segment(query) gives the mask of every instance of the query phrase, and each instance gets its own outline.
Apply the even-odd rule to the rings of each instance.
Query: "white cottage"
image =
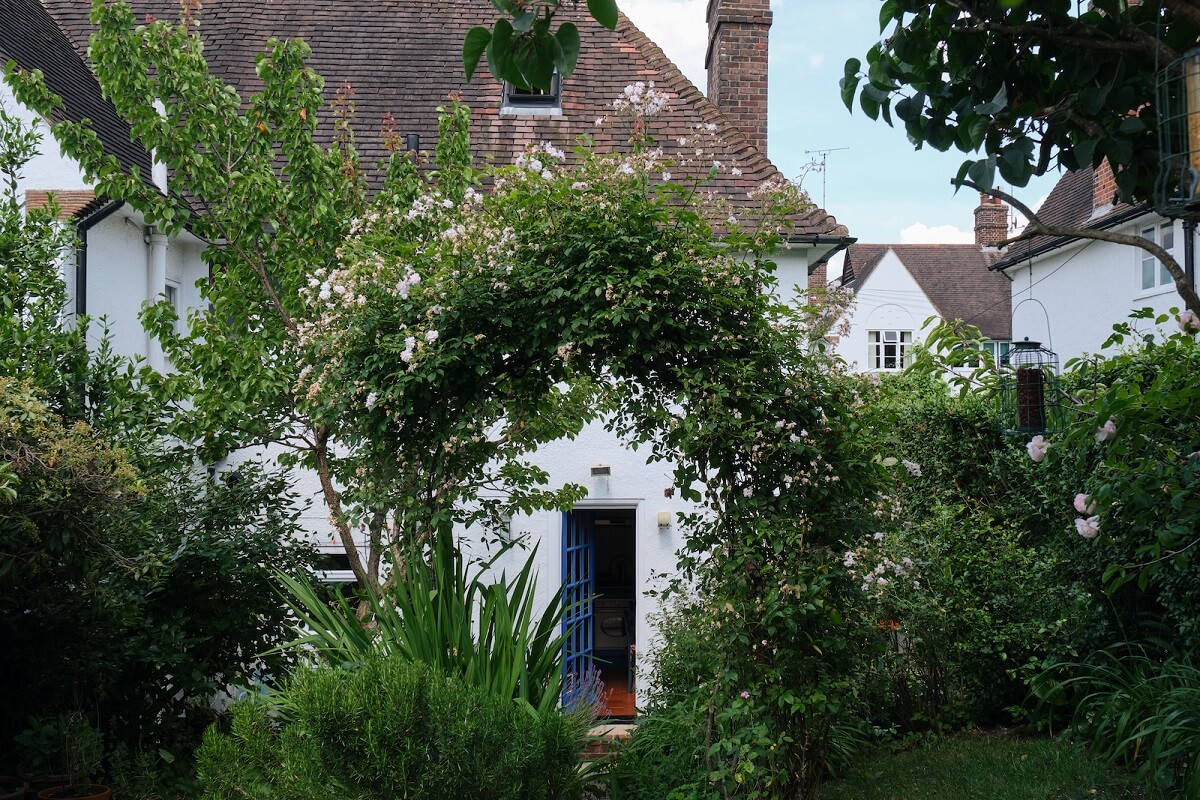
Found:
[[[487,0],[442,0],[421,4],[382,4],[374,0],[354,0],[333,4],[309,0],[278,0],[272,3],[209,0],[203,4],[201,32],[212,70],[248,95],[258,87],[253,58],[269,36],[305,38],[313,50],[311,62],[331,90],[347,82],[354,90],[358,147],[363,164],[380,162],[386,153],[383,143],[369,135],[394,117],[397,131],[417,137],[422,147],[430,150],[437,131],[436,107],[454,90],[473,110],[472,143],[479,159],[507,164],[526,147],[546,140],[564,147],[587,135],[602,149],[621,149],[628,133],[615,126],[596,127],[595,120],[612,114],[612,101],[628,84],[652,82],[671,97],[672,112],[650,122],[649,132],[672,155],[684,153],[682,141],[700,129],[716,138],[714,157],[726,165],[710,186],[737,211],[752,190],[779,173],[766,157],[767,41],[771,18],[768,0],[714,0],[709,5],[708,98],[692,85],[652,42],[623,16],[615,31],[606,31],[578,12],[584,43],[576,72],[547,94],[520,92],[483,74],[466,84],[461,69],[461,44],[469,28],[496,15]],[[512,532],[540,543],[541,587],[547,595],[559,583],[593,586],[599,597],[587,607],[588,628],[578,644],[611,661],[609,687],[615,690],[613,714],[632,713],[631,659],[638,645],[649,641],[654,603],[646,596],[656,574],[673,571],[681,537],[672,520],[688,506],[673,493],[672,467],[626,449],[599,425],[592,425],[574,440],[549,444],[535,455],[555,486],[573,482],[587,487],[590,494],[569,513],[545,512],[512,519]],[[185,234],[170,241],[149,229],[131,208],[84,195],[85,202],[64,207],[81,231],[80,266],[68,277],[79,311],[111,319],[117,350],[163,368],[161,352],[136,323],[140,306],[164,295],[183,308],[198,305],[197,283],[208,279],[199,244]],[[92,119],[107,146],[127,166],[151,174],[152,157],[129,140],[129,130],[104,101],[82,59],[91,29],[87,3],[71,0],[0,0],[0,58],[45,71],[51,88],[65,97],[67,117]],[[816,207],[798,218],[787,250],[778,255],[781,287],[824,285],[824,263],[853,240],[831,215]],[[89,191],[75,166],[55,154],[49,141],[44,162],[28,172],[24,186],[30,202],[44,202],[45,191]],[[335,560],[342,550],[331,538],[325,512],[317,501],[307,521],[315,541]],[[179,12],[176,0],[134,0],[135,14],[168,17]],[[319,496],[314,481],[301,474],[297,482],[314,498]],[[163,169],[154,174],[167,186]]]
[[[1008,207],[983,196],[976,212],[976,244],[854,244],[848,248],[839,285],[854,292],[852,304],[843,318],[835,348],[838,354],[858,371],[885,372],[902,370],[911,360],[912,347],[923,343],[931,328],[941,320],[959,320],[979,328],[995,358],[1005,354],[1011,337],[1009,280],[989,269],[999,256],[993,245],[1006,237],[1008,228]]]
[[[1115,324],[1126,321],[1131,311],[1149,307],[1158,315],[1184,305],[1169,274],[1156,259],[1137,247],[1087,239],[1038,236],[1009,247],[991,267],[1012,280],[1013,339],[1039,341],[1064,361],[1100,351]],[[1101,168],[1079,170],[1063,175],[1037,213],[1045,223],[1066,227],[1089,228],[1142,236],[1160,245],[1189,271],[1195,286],[1194,243],[1189,248],[1187,238],[1196,235],[1181,222],[1163,218],[1144,205],[1131,206],[1117,201],[1112,172],[1105,163]]]

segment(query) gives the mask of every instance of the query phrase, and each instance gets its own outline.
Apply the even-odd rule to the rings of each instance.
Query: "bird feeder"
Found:
[[[1156,73],[1156,105],[1158,144],[1160,157],[1159,170],[1154,189],[1155,208],[1163,216],[1195,221],[1200,219],[1200,45],[1188,51]]]
[[[1001,361],[1001,423],[1006,434],[1024,436],[1057,432],[1062,429],[1063,411],[1061,403],[1062,392],[1059,383],[1059,365],[1057,355],[1037,342],[1027,340],[1015,342]]]

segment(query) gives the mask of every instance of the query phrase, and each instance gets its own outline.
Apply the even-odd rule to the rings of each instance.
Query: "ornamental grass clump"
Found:
[[[289,645],[289,649],[313,650],[323,662],[334,666],[355,663],[376,655],[421,663],[503,699],[511,699],[543,714],[556,710],[563,690],[562,649],[565,636],[560,630],[563,608],[560,589],[538,613],[536,595],[535,550],[513,577],[503,575],[491,582],[484,578],[485,571],[509,549],[505,548],[474,571],[454,545],[450,531],[444,531],[431,549],[429,566],[423,559],[411,559],[406,580],[396,582],[381,598],[367,593],[365,601],[370,612],[361,620],[352,602],[338,594],[331,605],[311,583],[281,575],[287,600],[300,624],[301,636]]]
[[[196,758],[206,800],[253,797],[323,800],[333,797],[367,800],[470,798],[505,800],[568,800],[581,797],[583,777],[578,769],[581,744],[591,717],[585,714],[537,713],[456,678],[447,677],[422,664],[395,657],[372,656],[357,665],[298,669],[271,699],[252,698],[235,705],[229,731],[209,730]]]

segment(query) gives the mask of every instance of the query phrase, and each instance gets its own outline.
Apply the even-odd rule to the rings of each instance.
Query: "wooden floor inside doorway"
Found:
[[[614,664],[601,666],[601,677],[605,686],[605,691],[600,710],[599,717],[613,719],[631,719],[636,715],[634,693],[630,690],[628,669],[625,664]]]

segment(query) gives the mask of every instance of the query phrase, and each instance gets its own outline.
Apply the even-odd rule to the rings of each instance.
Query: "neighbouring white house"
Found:
[[[169,240],[148,227],[140,213],[126,204],[95,196],[75,163],[60,152],[44,121],[15,101],[7,84],[0,80],[0,103],[7,112],[42,132],[41,152],[25,167],[18,189],[18,201],[28,208],[44,207],[53,193],[61,219],[74,225],[79,240],[74,258],[63,263],[63,276],[73,303],[64,313],[102,318],[109,324],[113,347],[119,354],[144,357],[158,370],[164,367],[162,351],[141,327],[137,316],[144,303],[168,299],[180,310],[200,305],[197,282],[208,277],[200,241],[185,233]],[[64,117],[74,120],[90,119],[105,147],[125,167],[154,177],[161,189],[166,187],[166,170],[155,166],[152,156],[131,140],[129,127],[102,97],[99,86],[69,39],[36,0],[2,0],[0,6],[0,66],[10,60],[23,67],[43,69],[49,88],[64,99]]]
[[[567,11],[581,28],[583,45],[576,72],[547,94],[521,93],[483,73],[467,84],[462,75],[461,46],[467,31],[497,14],[488,0],[433,0],[427,3],[382,4],[376,0],[243,2],[239,0],[207,0],[201,12],[205,54],[214,72],[247,95],[258,89],[254,58],[269,37],[303,37],[312,48],[311,65],[325,77],[329,93],[344,82],[354,88],[358,149],[364,165],[383,160],[385,144],[369,135],[393,117],[398,132],[418,136],[423,149],[431,150],[437,131],[437,106],[454,90],[473,109],[472,144],[478,160],[507,164],[528,146],[547,140],[567,149],[583,136],[593,137],[600,149],[621,149],[628,131],[595,126],[627,84],[650,82],[670,96],[671,113],[649,121],[649,131],[670,156],[684,154],[682,142],[699,128],[715,136],[715,156],[724,166],[710,186],[737,211],[752,190],[779,173],[766,155],[768,0],[711,0],[708,6],[709,36],[707,98],[625,16],[613,32],[599,27],[581,11]],[[671,464],[650,463],[595,424],[571,441],[554,442],[538,451],[535,461],[549,473],[551,485],[582,484],[590,494],[570,513],[546,512],[512,518],[512,532],[539,543],[541,589],[548,597],[558,584],[589,582],[600,596],[591,602],[588,646],[612,659],[620,671],[611,684],[626,686],[626,658],[651,639],[654,575],[673,572],[682,538],[673,521],[690,507],[674,492]],[[47,138],[43,156],[26,174],[22,189],[27,203],[40,203],[53,191],[80,233],[79,263],[65,272],[78,311],[110,318],[116,350],[164,369],[161,351],[143,332],[136,317],[143,304],[165,296],[183,308],[199,306],[197,284],[209,279],[200,244],[186,234],[169,239],[148,228],[132,208],[92,196],[76,165],[61,156]],[[68,118],[90,118],[108,149],[127,167],[157,176],[165,188],[170,177],[129,137],[129,130],[103,99],[84,59],[91,27],[88,3],[75,0],[0,0],[0,59],[45,71],[50,88],[64,97]],[[831,215],[816,207],[798,217],[787,249],[778,256],[780,285],[791,298],[791,287],[823,286],[826,261],[853,241]],[[305,521],[315,541],[334,559],[342,550],[334,543],[323,506],[317,500]],[[177,0],[133,0],[135,14],[168,18],[179,11]],[[319,498],[315,479],[298,475],[300,493]]]
[[[994,245],[1006,237],[1008,229],[1008,206],[983,197],[975,212],[975,244],[853,244],[847,249],[840,286],[853,292],[852,302],[837,329],[836,352],[855,370],[867,372],[898,372],[910,363],[913,347],[923,343],[931,328],[940,321],[958,320],[977,327],[986,341],[982,344],[997,358],[1005,354],[1011,339],[1010,286],[1007,277],[990,269],[999,255]]]
[[[1100,351],[1116,323],[1125,322],[1132,311],[1149,307],[1158,315],[1184,306],[1170,275],[1157,260],[1140,248],[1089,239],[1037,236],[1009,247],[991,267],[1012,279],[1013,339],[1037,341],[1057,354],[1062,362]],[[1046,224],[1111,231],[1145,237],[1165,248],[1188,271],[1195,286],[1194,250],[1185,239],[1193,235],[1182,222],[1161,217],[1145,204],[1133,206],[1116,200],[1116,186],[1107,163],[1098,168],[1065,173],[1037,212]],[[1144,327],[1153,327],[1149,321],[1138,321]]]

